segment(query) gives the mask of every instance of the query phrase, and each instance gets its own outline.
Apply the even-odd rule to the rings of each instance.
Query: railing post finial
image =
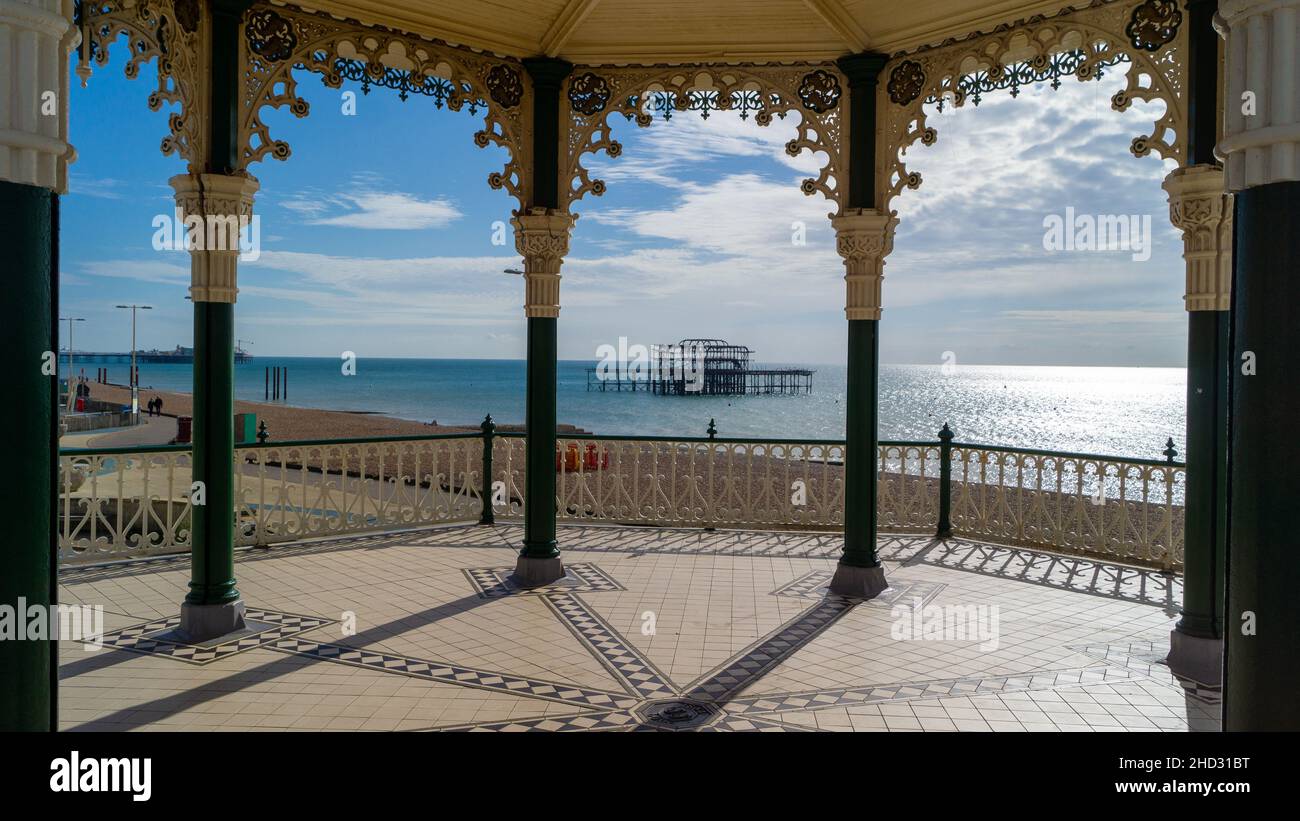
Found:
[[[716,437],[717,431],[715,420],[711,418],[706,432],[709,439],[713,439]]]
[[[1165,450],[1163,452],[1168,463],[1173,463],[1178,454],[1171,436],[1167,441]]]
[[[267,430],[265,419],[260,420],[259,427],[256,437],[260,443],[264,444],[269,437],[269,433]]]

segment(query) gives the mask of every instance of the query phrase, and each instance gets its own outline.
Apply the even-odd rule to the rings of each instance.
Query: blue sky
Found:
[[[894,201],[902,222],[885,270],[880,352],[884,362],[941,364],[946,350],[961,364],[1184,365],[1186,330],[1180,238],[1169,224],[1161,180],[1172,164],[1129,154],[1130,139],[1146,132],[1164,104],[1136,104],[1125,114],[1109,110],[1109,97],[1123,82],[1113,69],[1100,84],[1066,80],[1057,92],[1042,84],[931,118],[940,140],[910,152],[909,167],[922,172],[925,184]],[[436,109],[426,97],[402,101],[384,88],[358,95],[356,116],[342,114],[341,93],[302,71],[298,87],[313,109],[303,121],[283,111],[264,113],[274,135],[294,148],[289,160],[256,163],[262,254],[257,263],[240,263],[237,333],[256,355],[337,356],[346,349],[367,356],[523,358],[525,350],[522,281],[501,271],[520,264],[512,245],[492,245],[494,221],[508,221],[514,200],[485,182],[506,160],[504,149],[473,146],[482,117]],[[843,363],[845,338],[843,270],[826,216],[832,205],[797,189],[818,161],[783,154],[795,126],[779,121],[767,128],[716,112],[706,121],[687,113],[642,129],[617,118],[614,136],[625,145],[620,159],[588,158],[585,163],[610,184],[605,197],[584,199],[564,273],[559,343],[563,359],[593,359],[602,344],[664,342],[692,336],[721,337],[750,345],[763,362]],[[138,331],[141,348],[168,348],[193,340],[186,254],[152,249],[153,219],[174,207],[168,177],[183,171],[183,162],[158,151],[168,113],[147,111],[152,64],[133,82],[123,76],[120,44],[107,68],[95,71],[86,90],[73,83],[71,138],[78,152],[62,213],[62,315],[86,317],[76,328],[77,349],[124,350],[129,347],[130,319],[117,302],[151,303]],[[1080,214],[1150,214],[1155,244],[1149,260],[1137,262],[1126,252],[1048,252],[1043,247],[1044,217],[1069,208]],[[808,225],[806,246],[790,242],[794,221]]]

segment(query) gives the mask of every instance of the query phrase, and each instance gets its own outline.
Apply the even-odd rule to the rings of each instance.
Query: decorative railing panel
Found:
[[[477,434],[457,437],[269,444],[237,449],[236,494],[239,543],[262,544],[338,534],[476,520],[481,510],[482,444]]]
[[[900,443],[882,442],[879,446],[879,470],[877,496],[877,512],[878,530],[900,532],[934,532],[937,520],[940,489],[940,447],[934,443]]]
[[[481,510],[482,444],[477,435],[281,443],[237,447],[235,457],[236,540],[243,545],[261,545],[307,538],[454,522],[477,521]],[[59,545],[60,561],[90,561],[188,550],[190,545],[190,514],[194,503],[204,498],[192,485],[189,449],[181,446],[126,452],[67,451],[60,458]]]
[[[1173,571],[1182,568],[1185,467],[1170,458],[1163,462],[952,443],[949,437],[939,442],[881,442],[878,451],[878,527],[885,532],[944,533],[995,542],[1094,556]],[[485,433],[425,437],[273,443],[241,447],[236,450],[236,533],[240,545],[262,545],[298,539],[457,522],[519,520],[525,507],[526,440],[521,433]],[[559,520],[659,526],[839,530],[844,526],[844,442],[580,435],[558,438],[555,460]],[[188,550],[193,502],[188,448],[173,446],[128,451],[66,450],[60,458],[60,561],[85,561]],[[483,510],[484,476],[490,474],[490,509]]]
[[[807,443],[774,441],[577,438],[558,439],[557,458],[557,512],[561,519],[667,525],[794,527],[838,527],[843,523],[843,445],[839,443]]]
[[[1183,559],[1183,495],[1186,469],[1180,464],[1075,454],[1057,454],[955,444],[952,450],[952,527],[960,535],[1002,543],[1041,547],[1168,569],[1181,568]]]
[[[102,451],[74,451],[61,455],[59,462],[57,522],[60,562],[95,561],[189,550],[191,530],[191,458],[188,448],[147,448],[132,452]]]

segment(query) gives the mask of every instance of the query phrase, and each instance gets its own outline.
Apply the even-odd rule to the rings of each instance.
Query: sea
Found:
[[[963,442],[1160,460],[1168,438],[1184,454],[1186,372],[1183,368],[935,365],[882,365],[880,372],[880,438],[884,440],[934,440],[945,422]],[[287,405],[334,410],[372,412],[400,418],[449,425],[476,425],[489,413],[500,423],[523,423],[525,403],[525,364],[523,360],[358,358],[354,375],[347,375],[339,358],[257,357],[235,367],[236,399],[264,401],[266,369],[278,366],[288,371]],[[844,437],[846,369],[841,365],[757,363],[754,367],[805,367],[815,369],[811,394],[775,396],[659,396],[643,391],[588,390],[588,361],[561,361],[558,365],[557,419],[591,432],[612,435],[704,436],[712,418],[719,436],[840,439]],[[189,364],[140,364],[141,390],[191,391],[193,374]],[[108,367],[110,382],[127,383],[127,364],[76,361],[76,370],[93,378],[97,367]]]

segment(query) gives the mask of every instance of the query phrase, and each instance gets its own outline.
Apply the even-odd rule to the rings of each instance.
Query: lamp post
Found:
[[[132,330],[131,353],[129,383],[131,391],[132,424],[138,424],[138,385],[136,359],[136,322],[137,310],[150,310],[153,306],[136,304],[126,305],[119,305],[115,306],[120,309],[125,309],[129,308],[132,312]]]
[[[68,404],[68,410],[75,408],[75,391],[73,386],[74,372],[73,323],[77,321],[85,321],[85,318],[73,317],[62,318],[61,316],[60,321],[65,321],[69,322],[68,343],[68,389],[69,393]]]

